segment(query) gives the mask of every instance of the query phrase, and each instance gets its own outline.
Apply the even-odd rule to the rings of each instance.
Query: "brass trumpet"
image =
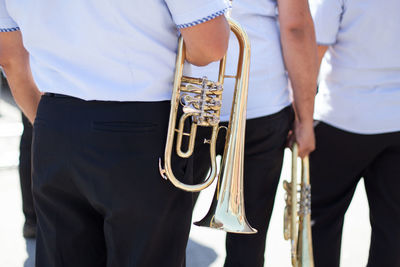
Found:
[[[286,205],[284,213],[284,236],[285,240],[290,240],[291,244],[291,258],[292,266],[297,267],[314,267],[310,219],[311,211],[311,190],[309,174],[309,161],[308,157],[303,158],[302,161],[300,192],[298,190],[297,163],[298,155],[298,149],[297,144],[294,144],[292,150],[292,178],[291,182],[284,181],[283,186],[286,192],[286,198],[285,196]]]
[[[218,177],[217,189],[209,213],[197,225],[220,229],[230,232],[239,233],[253,233],[257,232],[249,225],[245,216],[243,196],[243,165],[248,80],[250,59],[250,45],[247,35],[240,25],[228,17],[231,32],[235,34],[239,44],[239,55],[236,76],[225,75],[226,61],[226,55],[220,60],[218,82],[209,81],[206,77],[198,78],[183,76],[182,72],[185,59],[185,51],[183,39],[179,40],[173,91],[164,159],[164,169],[159,160],[159,166],[160,173],[164,178],[169,180],[178,188],[192,192],[197,192],[206,188]],[[212,127],[211,138],[205,141],[210,147],[211,168],[209,176],[201,184],[195,185],[184,184],[176,178],[172,171],[171,160],[175,133],[177,133],[176,142],[176,154],[183,158],[189,158],[193,153],[197,126],[204,127]],[[226,130],[226,140],[223,158],[221,164],[221,171],[217,175],[217,168],[215,147],[218,133],[221,128],[219,124],[224,78],[236,78],[234,95],[229,124]],[[176,120],[179,104],[183,105],[183,114],[176,129]],[[183,129],[185,121],[190,118],[192,122],[190,133],[185,133]],[[183,135],[189,138],[188,148],[184,152],[181,147]]]

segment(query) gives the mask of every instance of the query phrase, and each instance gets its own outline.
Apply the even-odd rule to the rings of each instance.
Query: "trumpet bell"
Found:
[[[232,214],[231,210],[220,207],[217,207],[216,203],[210,210],[206,216],[201,220],[193,224],[199,226],[212,228],[222,230],[231,233],[249,234],[253,234],[257,233],[257,230],[251,227],[246,218],[246,217],[241,214]]]
[[[227,159],[223,159],[222,164],[222,171],[223,175],[218,182],[217,189],[215,192],[210,208],[206,216],[198,222],[193,223],[196,225],[223,230],[230,233],[251,234],[257,233],[257,230],[251,227],[245,215],[245,211],[242,188],[242,179],[238,176],[240,172],[233,173],[228,170],[232,168],[224,168],[225,164],[233,164]],[[222,180],[222,186],[219,185]],[[236,182],[240,182],[239,186]]]

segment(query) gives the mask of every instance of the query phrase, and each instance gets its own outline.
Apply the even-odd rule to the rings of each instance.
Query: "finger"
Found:
[[[290,137],[289,134],[286,142],[286,147],[290,148],[291,149],[292,149],[295,139],[293,134],[290,134]]]
[[[306,150],[299,150],[298,154],[301,159],[304,159],[307,155],[308,157],[308,155],[310,152]]]
[[[302,159],[307,156],[309,156],[310,153],[315,150],[315,147],[313,146],[308,146],[310,147],[300,148],[299,146],[299,157],[303,158]]]

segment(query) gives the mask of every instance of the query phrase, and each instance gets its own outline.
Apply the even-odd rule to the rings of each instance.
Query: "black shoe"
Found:
[[[24,238],[31,239],[36,238],[36,224],[33,224],[25,223],[23,227],[23,236]]]

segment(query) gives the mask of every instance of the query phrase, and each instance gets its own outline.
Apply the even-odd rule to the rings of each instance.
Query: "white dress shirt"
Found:
[[[320,76],[319,93],[317,94],[315,110],[315,119],[323,121],[341,129],[360,134],[373,134],[400,131],[400,15],[400,0],[387,0],[383,1],[369,0],[310,0],[310,6],[315,23],[318,44],[330,46],[321,65]]]
[[[247,112],[247,118],[250,119],[269,115],[279,111],[291,103],[288,85],[288,78],[284,65],[280,42],[279,26],[277,22],[278,17],[276,1],[270,0],[234,0],[232,10],[231,17],[239,23],[245,30],[249,37],[251,45],[251,52],[250,73],[248,93]],[[223,104],[221,112],[221,120],[228,121],[233,97],[234,83],[234,79],[225,79],[223,98]],[[230,75],[236,73],[238,53],[238,44],[235,36],[231,33],[227,59],[227,74]],[[194,76],[198,77],[207,76],[209,79],[216,80],[218,72],[218,63],[213,63],[206,67],[199,68],[193,67],[192,71]]]
[[[154,101],[169,100],[171,96],[179,29],[201,23],[223,14],[228,6],[223,0],[148,0],[144,1],[120,0],[53,0],[49,1],[39,0],[0,0],[0,30],[5,31],[20,29],[22,33],[24,44],[30,55],[31,66],[35,81],[41,91],[68,95],[87,100],[124,101]]]

